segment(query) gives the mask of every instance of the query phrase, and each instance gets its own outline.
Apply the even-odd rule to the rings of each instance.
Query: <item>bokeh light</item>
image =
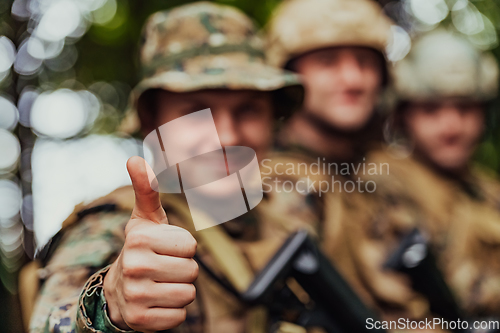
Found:
[[[102,196],[121,186],[131,184],[125,165],[128,158],[139,153],[140,146],[136,140],[120,138],[110,136],[90,135],[85,138],[67,141],[58,141],[46,139],[37,140],[32,156],[33,188],[34,220],[34,229],[38,244],[43,245],[58,231],[62,223],[73,210],[75,205],[84,202],[89,202]]]
[[[17,138],[13,134],[8,131],[4,129],[0,129],[0,173],[3,173],[11,171],[15,168],[19,159],[21,150],[20,149],[20,144]]]
[[[92,124],[98,114],[99,108],[99,102],[93,94],[87,91],[82,92],[78,92],[67,89],[60,89],[58,90],[45,92],[39,95],[35,100],[32,106],[30,119],[32,128],[39,134],[55,138],[65,139],[79,134],[83,129]]]
[[[39,92],[33,87],[29,86],[24,88],[20,95],[18,102],[19,120],[20,124],[26,127],[31,127],[30,121],[30,117],[32,106],[35,101],[39,95]]]
[[[22,249],[21,245],[22,243],[22,237],[23,229],[21,224],[16,223],[10,226],[1,228],[0,241],[1,247],[0,247],[5,257],[10,258],[14,255],[17,255]]]
[[[23,243],[23,225],[19,223],[15,223],[8,227],[0,227],[0,247],[1,255],[0,257],[3,265],[7,271],[13,273],[17,271],[23,262],[21,259],[24,253],[22,245]]]
[[[10,69],[14,62],[16,57],[16,50],[15,46],[11,40],[5,36],[0,36],[0,82],[10,73]]]
[[[21,218],[27,230],[33,231],[34,225],[33,227],[34,222],[33,207],[33,196],[31,194],[24,196],[24,197],[22,201],[21,216]]]
[[[117,4],[116,0],[107,0],[102,6],[93,12],[93,21],[95,24],[104,25],[108,24],[114,17],[117,11]]]
[[[471,35],[479,33],[484,30],[484,23],[481,14],[475,6],[467,0],[458,0],[452,8],[452,20],[454,25],[457,30],[467,35]]]
[[[6,220],[14,218],[18,214],[20,210],[21,206],[22,195],[20,187],[14,181],[7,179],[0,179],[0,220]]]
[[[491,49],[498,46],[498,39],[495,27],[488,17],[482,14],[481,16],[484,28],[479,32],[470,36],[469,35],[469,40],[479,48],[485,50]]]
[[[31,55],[28,50],[28,46],[30,38],[23,41],[19,49],[18,48],[18,53],[14,64],[14,68],[17,73],[24,75],[32,75],[36,73],[40,68],[43,62],[42,59],[36,58]]]
[[[76,2],[71,0],[63,0],[51,3],[43,14],[34,32],[36,36],[46,41],[53,42],[57,42],[62,40],[68,36],[72,35],[82,23],[82,18],[80,10],[78,7]]]
[[[60,54],[63,50],[64,44],[63,40],[51,41],[46,41],[42,39],[35,37],[30,37],[27,42],[27,50],[30,55],[34,58],[41,60],[54,58]]]
[[[449,8],[444,0],[409,0],[412,13],[418,20],[428,25],[433,25],[437,24],[442,21],[446,18],[449,12]]]
[[[477,9],[475,5],[467,0],[458,0],[453,6],[451,11],[452,21],[455,28],[460,32],[468,36],[472,42],[482,49],[490,49],[497,46],[497,36],[495,28],[492,22],[483,14]]]
[[[391,26],[392,38],[390,44],[387,48],[387,56],[389,60],[395,62],[400,60],[404,58],[409,52],[411,48],[411,38],[407,32],[401,27],[396,25]]]
[[[18,122],[19,118],[19,113],[16,107],[13,102],[5,97],[0,96],[0,129],[13,130],[16,126]]]
[[[78,58],[78,53],[76,47],[72,45],[67,45],[62,49],[61,53],[54,58],[46,59],[44,63],[51,70],[57,72],[62,72],[66,71],[70,69],[75,65]]]

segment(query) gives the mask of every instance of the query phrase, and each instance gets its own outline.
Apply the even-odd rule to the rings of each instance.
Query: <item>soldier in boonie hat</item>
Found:
[[[198,275],[198,267],[192,258],[195,253],[219,275],[240,291],[244,291],[293,227],[297,226],[313,228],[309,212],[288,199],[265,209],[256,208],[221,226],[216,225],[201,232],[193,232],[191,210],[185,197],[155,192],[149,182],[147,165],[135,156],[127,164],[133,187],[124,187],[86,206],[78,206],[65,222],[61,231],[49,247],[42,261],[44,279],[34,307],[30,325],[30,331],[89,332],[159,331],[176,327],[172,332],[212,333],[269,332],[265,311],[259,307],[250,309],[208,273]],[[295,74],[267,65],[264,55],[263,43],[250,19],[236,8],[201,1],[154,14],[146,23],[139,56],[144,78],[132,91],[129,111],[121,127],[124,132],[133,133],[138,131],[156,137],[155,129],[173,120],[210,107],[220,146],[242,146],[252,148],[259,159],[271,146],[275,121],[288,115],[301,104],[303,89]],[[180,136],[188,142],[194,132],[184,133]],[[286,220],[288,228],[281,227],[277,221]],[[33,282],[41,275],[33,270]],[[225,173],[230,166],[227,161],[222,168]],[[230,210],[227,204],[220,211]],[[236,186],[240,192],[241,178]]]
[[[300,105],[303,97],[302,88],[295,74],[266,64],[263,38],[256,33],[256,28],[252,20],[234,7],[216,5],[208,2],[201,2],[156,13],[149,18],[144,27],[140,52],[140,62],[143,78],[132,91],[130,107],[119,129],[129,133],[139,130],[139,116],[151,105],[147,98],[152,96],[146,92],[159,89],[177,93],[182,93],[210,89],[244,90],[265,91],[272,92],[275,109],[274,113],[277,119],[287,116]]]

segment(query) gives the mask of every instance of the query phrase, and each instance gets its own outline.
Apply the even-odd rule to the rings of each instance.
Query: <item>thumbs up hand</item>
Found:
[[[148,177],[154,174],[147,163],[140,157],[131,157],[126,164],[131,178],[135,195],[135,206],[125,230],[125,242],[119,257],[111,266],[104,280],[104,293],[108,304],[107,308],[109,317],[116,327],[126,330],[131,329],[143,332],[150,332],[169,329],[179,325],[185,320],[186,314],[185,307],[195,299],[196,291],[193,283],[198,275],[198,264],[191,258],[195,255],[197,242],[187,230],[168,224],[168,220],[160,201],[159,193],[152,190]]]

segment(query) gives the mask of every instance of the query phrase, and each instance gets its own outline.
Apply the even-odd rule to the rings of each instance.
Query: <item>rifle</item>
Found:
[[[244,293],[240,293],[227,283],[219,278],[202,262],[198,259],[200,266],[206,270],[211,276],[242,301],[250,306],[263,305],[268,309],[271,322],[277,322],[283,319],[283,315],[287,310],[296,313],[294,323],[303,327],[323,327],[328,333],[375,332],[386,332],[383,330],[367,329],[366,324],[368,318],[376,318],[375,314],[368,309],[321,251],[305,230],[300,230],[290,236],[265,267],[256,277],[249,287]],[[304,305],[290,289],[285,282],[291,278],[294,279],[307,294],[312,301],[308,304]]]
[[[455,321],[459,320],[468,322],[468,327],[472,327],[471,323],[475,320],[466,317],[463,311],[457,303],[453,294],[446,283],[441,272],[436,264],[436,260],[430,248],[427,240],[418,229],[414,228],[409,234],[405,236],[395,252],[390,256],[384,267],[404,274],[408,276],[412,284],[413,289],[423,295],[428,299],[431,312],[449,321]],[[483,329],[474,330],[473,328],[463,329],[457,328],[451,331],[458,332],[473,332],[489,333],[500,332],[500,329],[496,328],[487,330]],[[483,320],[498,320],[498,318],[483,318]]]

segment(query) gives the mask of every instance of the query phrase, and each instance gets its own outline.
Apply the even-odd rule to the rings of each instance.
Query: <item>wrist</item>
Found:
[[[112,264],[110,268],[108,273],[105,277],[103,283],[103,290],[105,299],[107,304],[106,308],[107,314],[113,325],[123,330],[128,330],[132,329],[124,322],[123,318],[119,309],[116,292],[115,273],[115,264]]]

